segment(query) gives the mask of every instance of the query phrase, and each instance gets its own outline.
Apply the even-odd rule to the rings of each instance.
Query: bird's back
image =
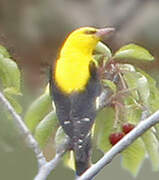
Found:
[[[96,106],[95,102],[98,95],[99,96],[101,90],[101,86],[98,77],[96,70],[95,65],[91,63],[89,67],[89,72],[91,76],[89,78],[86,85],[84,90],[78,91],[76,91],[70,94],[64,93],[61,89],[56,82],[55,76],[53,75],[54,78],[50,78],[50,82],[51,90],[53,98],[56,108],[56,112],[60,122],[66,133],[68,135],[72,138],[78,134],[79,137],[80,133],[82,136],[86,136],[92,125],[93,124],[96,113]],[[54,74],[55,72],[56,63],[53,68],[53,70],[52,74]],[[81,121],[81,123],[78,122]]]

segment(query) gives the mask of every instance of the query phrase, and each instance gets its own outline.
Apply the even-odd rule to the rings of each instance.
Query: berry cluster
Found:
[[[117,132],[110,134],[109,139],[109,140],[112,145],[114,145],[119,141],[127,134],[136,126],[130,123],[126,123],[122,125],[122,132]]]

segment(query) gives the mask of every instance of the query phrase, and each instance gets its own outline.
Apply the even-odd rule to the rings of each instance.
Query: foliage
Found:
[[[112,146],[108,137],[113,133],[122,132],[123,123],[129,123],[135,126],[142,120],[142,116],[144,112],[150,114],[159,109],[159,90],[157,89],[155,80],[145,72],[131,64],[126,63],[125,60],[146,61],[150,61],[154,60],[153,56],[144,48],[134,44],[129,44],[122,47],[113,54],[112,52],[107,46],[100,42],[94,51],[94,59],[98,66],[102,84],[104,89],[112,92],[109,105],[100,111],[99,111],[92,130],[92,135],[93,141],[100,150],[104,153],[111,149]],[[52,108],[52,104],[49,92],[49,86],[47,86],[46,90],[35,100],[31,103],[26,112],[24,118],[28,127],[35,136],[41,148],[44,149],[49,142],[50,137],[55,143],[58,152],[59,145],[65,141],[66,137],[61,127],[59,127],[58,121],[55,112]],[[157,138],[159,134],[159,125],[152,128],[121,153],[122,162],[122,166],[129,171],[135,176],[137,175],[144,159],[148,157],[152,164],[153,170],[158,171],[159,169],[159,142]],[[16,64],[12,59],[6,49],[2,46],[0,46],[0,77],[4,95],[13,106],[17,112],[21,113],[22,109],[16,98],[21,95],[22,95],[20,89],[20,71]],[[65,165],[74,169],[73,156],[72,151],[68,151],[64,158]]]
[[[130,44],[126,45],[121,48],[115,53],[114,58],[120,59],[124,60],[122,59],[133,59],[137,60],[150,61],[154,60],[154,57],[148,52],[150,51],[148,51],[142,47],[134,44]]]
[[[34,131],[36,127],[39,123],[39,122],[43,120],[47,114],[51,111],[51,101],[50,96],[48,92],[44,92],[44,94],[43,94],[34,101],[33,102],[29,107],[25,115],[24,119],[27,125],[31,131],[31,132],[35,132]]]
[[[58,125],[57,120],[56,113],[52,111],[53,112],[51,112],[47,115],[45,116],[43,120],[41,120],[39,124],[36,126],[35,133],[35,137],[37,141],[38,141],[41,148],[43,148],[44,147],[46,143],[52,135],[52,131],[53,132],[57,129]]]
[[[156,86],[156,81],[145,72],[138,68],[130,64],[125,63],[125,60],[129,61],[133,59],[136,60],[150,61],[154,60],[153,56],[145,49],[141,47],[134,44],[129,44],[119,49],[109,60],[105,66],[106,72],[113,72],[112,79],[108,79],[105,76],[102,81],[105,85],[111,89],[113,93],[111,104],[113,110],[111,114],[109,113],[111,108],[107,107],[103,111],[99,113],[95,126],[95,140],[98,147],[100,149],[104,152],[107,152],[111,147],[109,140],[109,134],[116,132],[122,132],[122,127],[124,123],[130,123],[136,125],[141,121],[142,117],[142,113],[146,111],[150,114],[159,109],[158,104],[159,92]],[[147,132],[140,138],[139,138],[123,152],[121,153],[122,159],[122,166],[129,171],[135,176],[137,175],[144,159],[147,157],[149,157],[152,163],[153,170],[159,170],[159,152],[157,135],[158,125],[155,128],[151,129]],[[118,81],[115,81],[113,78],[118,74]],[[110,80],[113,83],[109,83]]]
[[[20,80],[21,82],[20,75],[20,71],[16,63],[11,57],[8,52],[7,49],[2,46],[0,46],[0,78],[3,89],[3,92],[5,96],[9,101],[18,113],[20,113],[22,112],[22,108],[18,102],[16,98],[16,97],[21,95],[20,86]]]

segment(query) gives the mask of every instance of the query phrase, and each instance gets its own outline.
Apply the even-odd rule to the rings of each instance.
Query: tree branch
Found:
[[[53,159],[49,162],[47,162],[44,156],[42,151],[40,149],[38,143],[33,136],[27,127],[24,122],[21,118],[16,112],[12,106],[2,93],[0,91],[0,101],[1,101],[12,116],[15,121],[15,122],[19,128],[21,132],[26,138],[28,146],[32,148],[36,156],[38,162],[39,170],[38,174],[36,175],[35,180],[45,180],[50,173],[57,165],[60,161],[62,156],[63,156],[67,149],[69,145],[69,139],[66,139],[65,143],[62,145],[60,146],[62,146],[56,154],[55,158]]]
[[[35,180],[46,180],[46,179],[50,173],[57,165],[60,161],[62,156],[62,154],[57,154],[54,159],[42,166],[40,167],[42,168],[40,168],[38,173],[34,179]]]
[[[64,149],[62,149],[64,150],[58,153],[56,153],[56,156],[50,161],[46,163],[40,168],[39,169],[38,173],[34,179],[35,180],[46,180],[48,176],[51,172],[57,165],[60,161],[62,157],[67,150],[68,145],[67,148],[66,145]]]
[[[46,180],[51,171],[55,168],[60,161],[62,157],[69,147],[69,139],[66,139],[66,142],[61,146],[63,147],[59,149],[61,150],[57,152],[55,158],[49,162],[47,162],[42,152],[39,147],[38,143],[32,135],[27,127],[21,118],[15,111],[14,109],[2,93],[0,91],[0,100],[4,105],[10,113],[14,119],[22,134],[26,136],[27,142],[28,145],[32,148],[36,155],[39,167],[39,169],[38,173],[34,179],[35,180]],[[129,133],[106,153],[103,158],[102,158],[95,164],[90,168],[81,176],[76,179],[78,180],[88,180],[92,178],[98,173],[99,173],[102,168],[106,165],[111,162],[114,157],[126,148],[131,144],[140,136],[146,131],[153,126],[159,122],[159,110],[145,120],[142,119],[147,117],[147,113],[143,115],[141,122]],[[103,97],[107,96],[110,93],[104,93]],[[102,102],[102,98],[101,97],[100,102]],[[104,104],[105,105],[108,103]]]
[[[4,105],[6,108],[10,113],[14,119],[21,132],[26,138],[28,146],[32,148],[37,158],[38,163],[39,167],[40,167],[47,162],[46,161],[46,160],[42,152],[39,147],[38,143],[37,142],[27,127],[24,122],[21,118],[16,112],[12,106],[2,93],[0,91],[0,100]]]
[[[102,170],[102,168],[112,161],[113,158],[122,151],[135,141],[138,137],[142,135],[143,133],[156,124],[159,123],[159,110],[157,111],[149,117],[147,119],[143,120],[129,133],[114,146],[95,164],[90,168],[81,176],[76,180],[88,180],[92,178],[98,173]]]

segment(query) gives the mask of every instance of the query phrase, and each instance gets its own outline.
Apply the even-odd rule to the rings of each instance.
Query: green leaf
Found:
[[[97,42],[99,43],[96,45],[94,52],[95,50],[95,54],[102,54],[105,55],[109,60],[112,56],[112,54],[110,48],[101,42]]]
[[[156,131],[157,137],[159,137],[159,124],[156,124],[154,127]]]
[[[135,125],[139,123],[141,119],[141,116],[142,112],[140,108],[139,108],[134,104],[129,104],[131,105],[126,105],[126,107],[124,111],[124,122],[128,122]]]
[[[144,142],[146,149],[152,164],[152,167],[154,171],[158,171],[159,169],[159,143],[155,136],[151,130],[148,131],[142,135],[142,138]]]
[[[117,89],[116,85],[114,85],[116,84],[109,80],[102,80],[103,84],[107,86],[115,93]]]
[[[156,81],[148,74],[139,68],[136,68],[137,70],[138,71],[146,77],[148,81],[150,90],[150,95],[148,100],[149,102],[149,110],[153,113],[159,109],[159,102],[158,104],[159,100],[159,91],[157,87],[156,86]],[[155,125],[156,130],[158,135],[159,135],[159,124]]]
[[[159,102],[158,104],[159,100],[159,91],[157,87],[156,86],[156,81],[149,75],[145,72],[138,68],[137,67],[137,71],[138,71],[146,77],[148,81],[150,91],[150,95],[148,100],[149,108],[152,113],[158,110],[159,108]]]
[[[10,58],[10,55],[6,48],[4,46],[0,45],[0,54],[4,56],[2,57],[9,58]]]
[[[70,168],[71,169],[75,171],[75,165],[74,160],[75,162],[74,157],[73,151],[68,151],[64,156],[63,161],[65,166]]]
[[[150,94],[149,84],[147,78],[141,74],[138,75],[142,76],[137,80],[137,88],[139,92],[140,96],[141,99],[144,104],[144,105],[148,106],[149,103],[148,102]]]
[[[51,136],[58,126],[58,124],[57,117],[55,112],[50,112],[47,116],[46,115],[42,121],[40,121],[40,122],[36,128],[35,131],[35,137],[39,144],[42,149],[46,144]]]
[[[99,66],[97,66],[100,61],[103,60],[104,56],[101,54],[97,54],[93,55],[93,60],[95,63],[97,67]]]
[[[5,92],[5,96],[10,103],[12,105],[16,112],[20,114],[21,112],[22,114],[22,108],[18,101],[12,96],[6,93]]]
[[[24,118],[26,123],[28,127],[31,131],[31,132],[35,132],[34,131],[39,122],[50,112],[52,108],[51,99],[50,95],[47,93],[45,93],[43,94],[34,101],[29,107],[26,113]]]
[[[5,94],[16,95],[22,96],[22,93],[18,91],[16,91],[18,90],[13,87],[8,87],[10,88],[5,88],[3,91]]]
[[[140,97],[140,98],[144,104],[144,105],[148,105],[148,101],[150,94],[149,84],[147,78],[145,76],[138,72],[128,72],[124,73],[124,76],[123,76],[127,84],[130,89],[135,89],[137,90],[132,90],[132,92],[131,92],[133,96],[136,100],[139,100],[139,95]]]
[[[102,42],[98,42],[98,43],[95,48],[93,54],[93,60],[96,66],[98,67],[98,66],[101,61],[104,65],[112,56],[111,50],[104,44]]]
[[[159,108],[159,102],[158,104],[159,100],[159,92],[157,88],[155,87],[153,88],[151,88],[150,91],[149,106],[149,107],[152,113],[153,112],[154,112],[158,110]]]
[[[152,88],[156,87],[156,81],[148,74],[144,71],[139,68],[136,68],[136,70],[146,77],[149,83],[149,86]]]
[[[137,60],[150,61],[154,60],[154,58],[149,52],[149,51],[142,47],[134,44],[129,44],[127,45],[126,45],[119,49],[115,54],[113,58],[114,59],[133,59]]]
[[[20,72],[17,65],[12,59],[8,58],[4,58],[0,57],[0,76],[2,83],[5,88],[13,87],[14,88],[18,91],[20,91]]]
[[[111,134],[113,127],[113,125],[115,117],[115,113],[113,108],[108,107],[106,108],[105,108],[101,111],[98,113],[95,123],[94,136],[94,138],[95,140],[98,148],[104,152],[108,151],[111,147],[112,147],[109,141],[109,135]]]
[[[130,64],[118,64],[118,67],[120,70],[121,71],[124,73],[125,72],[135,72],[136,71],[134,66]]]
[[[63,147],[63,146],[65,143],[67,139],[67,136],[64,132],[62,128],[63,127],[59,127],[56,133],[55,138],[56,151],[59,152],[57,151],[62,151],[61,147],[62,149]]]
[[[143,161],[145,158],[145,154],[146,154],[144,145],[142,140],[140,139],[142,138],[138,138],[137,140],[126,149],[122,152],[122,167],[132,173],[133,176],[136,176],[139,171]]]
[[[139,96],[137,90],[137,84],[138,76],[136,76],[136,74],[131,72],[128,72],[124,73],[123,77],[127,84],[129,89],[132,90],[131,93],[134,99],[135,98],[137,100],[139,100]]]

